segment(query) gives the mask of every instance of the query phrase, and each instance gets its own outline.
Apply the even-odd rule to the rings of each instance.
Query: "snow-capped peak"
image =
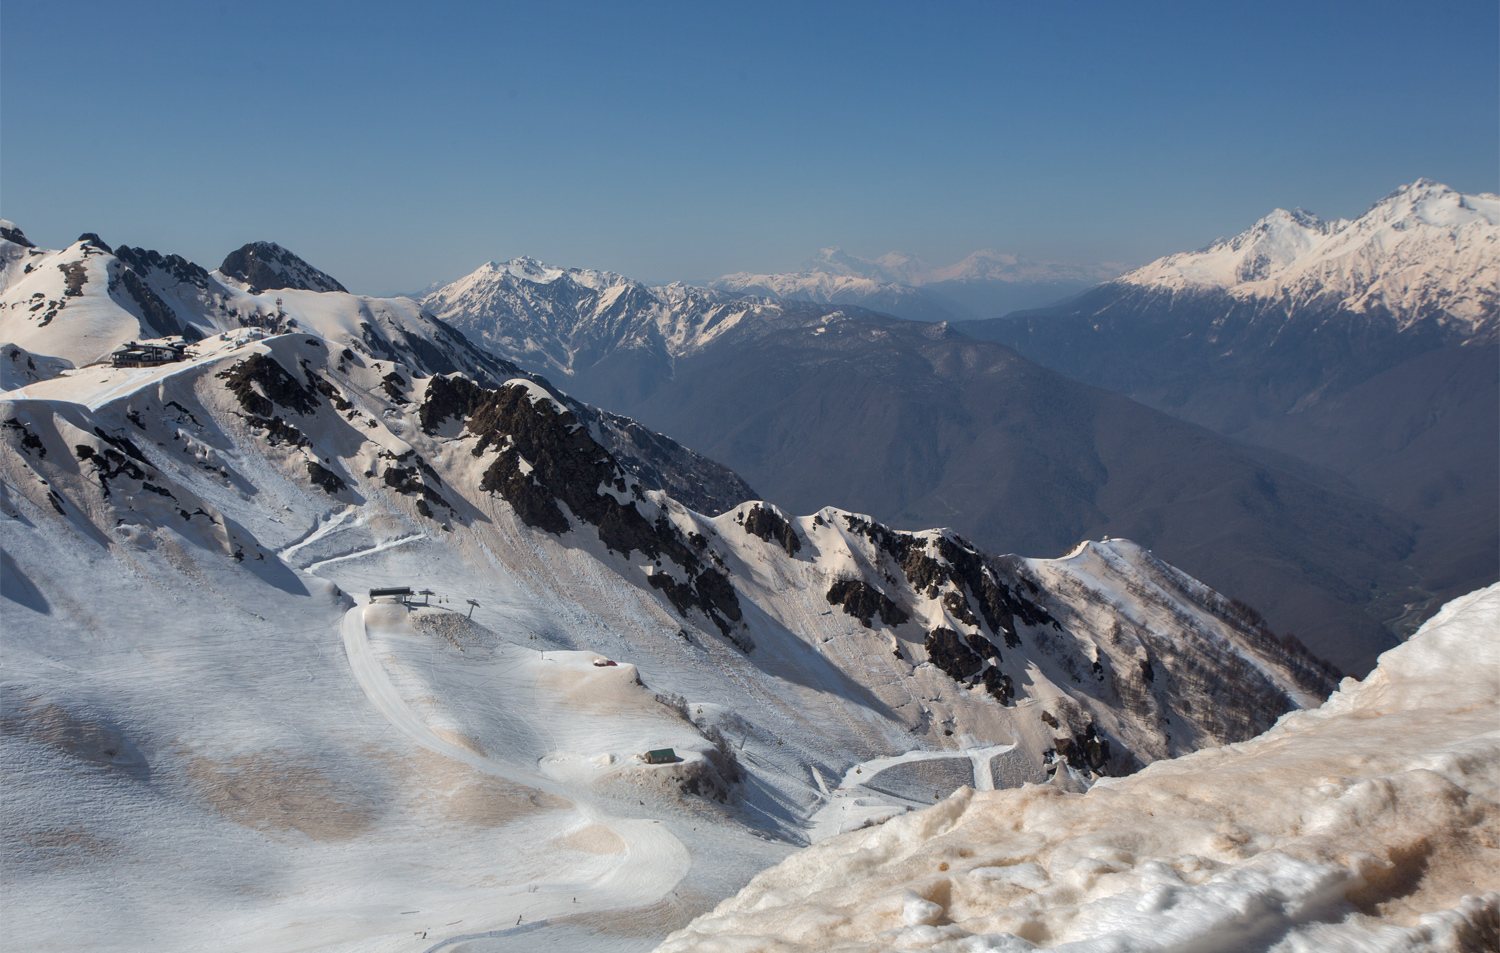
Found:
[[[870,279],[878,281],[900,280],[886,266],[883,260],[872,261],[852,255],[839,246],[830,246],[822,249],[805,264],[804,272]],[[926,263],[905,255],[901,257],[918,262],[925,269]],[[884,257],[891,257],[900,253],[893,253]]]
[[[446,285],[440,285],[433,291],[441,291],[463,286],[515,279],[544,286],[566,276],[575,283],[596,289],[626,284],[638,284],[630,279],[612,272],[594,269],[566,268],[545,262],[533,257],[524,255],[505,261],[489,261],[468,275]]]
[[[530,256],[520,256],[504,262],[491,261],[485,264],[480,270],[496,274],[502,273],[526,280],[544,283],[555,280],[565,274],[565,269],[552,266]]]
[[[113,250],[96,235],[88,232],[63,250],[34,248],[12,223],[0,230],[0,341],[22,349],[29,364],[16,380],[57,376],[61,369],[99,363],[126,342],[165,339],[195,341],[204,337],[249,328],[265,332],[297,330],[314,333],[342,347],[351,344],[383,360],[400,361],[425,374],[465,371],[489,379],[505,372],[498,361],[429,317],[409,298],[380,299],[350,294],[336,281],[277,244],[266,242],[249,243],[227,257],[220,270],[211,272],[183,258],[121,244]]]
[[[1359,312],[1387,311],[1405,328],[1429,317],[1471,335],[1494,332],[1500,300],[1500,196],[1490,193],[1464,194],[1431,180],[1420,179],[1388,194],[1357,219],[1326,221],[1302,209],[1276,209],[1236,237],[1219,240],[1196,252],[1169,255],[1121,277],[1121,283],[1170,291],[1224,291],[1236,297],[1265,299],[1289,308],[1324,304]]]
[[[1366,216],[1385,222],[1455,227],[1478,223],[1494,226],[1500,225],[1500,196],[1488,193],[1466,195],[1432,180],[1421,178],[1392,192],[1374,205]]]

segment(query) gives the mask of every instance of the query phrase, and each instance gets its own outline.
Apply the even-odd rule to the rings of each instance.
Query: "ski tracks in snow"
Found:
[[[335,563],[378,553],[410,543],[429,538],[426,534],[419,533],[384,541],[374,546],[350,553],[328,558],[311,563],[302,570],[310,574],[323,567]]]
[[[334,531],[346,521],[349,517],[357,512],[356,508],[348,507],[326,521],[317,526],[302,539],[280,551],[277,556],[290,564],[290,559],[296,552],[309,545],[318,541]]]

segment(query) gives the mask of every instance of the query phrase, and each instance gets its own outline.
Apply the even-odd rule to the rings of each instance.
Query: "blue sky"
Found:
[[[707,279],[732,270],[790,270],[824,244],[866,255],[905,249],[942,264],[985,246],[1045,259],[1138,263],[1239,231],[1273,207],[1300,205],[1327,217],[1356,215],[1394,187],[1424,175],[1467,191],[1500,191],[1500,108],[1496,2],[647,4],[76,2],[4,2],[0,9],[0,211],[41,244],[57,247],[90,230],[107,240],[178,252],[212,267],[245,240],[277,240],[362,293],[392,293],[459,276],[488,259],[530,254],[559,264],[606,268],[648,280]]]

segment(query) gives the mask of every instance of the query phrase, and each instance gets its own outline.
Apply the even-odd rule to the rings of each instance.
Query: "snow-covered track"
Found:
[[[612,817],[583,800],[587,794],[540,775],[511,766],[444,739],[406,703],[372,648],[366,622],[367,604],[348,610],[342,624],[342,635],[350,670],[366,697],[386,721],[419,746],[464,764],[478,772],[532,788],[571,801],[585,823],[610,829],[625,844],[619,864],[608,874],[593,882],[567,879],[567,869],[557,869],[552,880],[512,892],[512,903],[497,907],[494,921],[497,927],[513,915],[533,921],[550,914],[620,910],[648,905],[664,897],[677,885],[690,866],[687,850],[665,826],[654,820]],[[444,942],[458,942],[472,937],[468,934]],[[499,935],[489,932],[475,935]]]

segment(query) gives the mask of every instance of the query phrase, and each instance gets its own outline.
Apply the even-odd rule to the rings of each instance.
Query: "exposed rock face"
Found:
[[[722,513],[745,501],[760,498],[760,494],[731,469],[627,417],[619,416],[581,402],[565,399],[564,403],[578,419],[588,425],[591,433],[610,453],[621,467],[647,487],[661,490],[692,510],[708,515]]]
[[[92,248],[107,254],[113,254],[112,249],[95,233],[90,232],[80,235],[77,242],[87,248]]]
[[[930,661],[956,680],[961,681],[971,677],[983,667],[984,662],[954,630],[944,627],[932,629],[928,635],[925,644]]]
[[[141,317],[152,330],[160,337],[175,336],[183,331],[183,326],[173,311],[133,270],[126,268],[119,271],[117,281],[119,287],[123,287],[130,300],[140,312]],[[195,333],[194,338],[200,336]]]
[[[846,614],[858,618],[865,627],[871,627],[873,618],[878,614],[882,622],[889,626],[900,625],[910,618],[909,614],[880,591],[862,581],[855,579],[840,579],[832,585],[827,594],[827,600],[830,604],[842,606]]]
[[[1099,771],[1108,764],[1110,757],[1110,743],[1107,738],[1101,737],[1095,724],[1089,723],[1083,732],[1070,737],[1061,737],[1056,740],[1056,753],[1059,758],[1075,767]]]
[[[123,245],[115,250],[116,257],[132,270],[143,274],[155,270],[171,276],[178,282],[191,284],[206,290],[211,279],[208,272],[201,266],[175,254],[164,255],[154,250]]]
[[[252,295],[269,290],[292,289],[319,292],[347,292],[346,288],[330,276],[312,266],[289,250],[270,242],[255,242],[244,245],[228,255],[219,268],[220,273],[249,285]]]
[[[309,460],[307,466],[308,478],[312,483],[331,495],[344,491],[348,486],[338,474],[315,461]]]
[[[253,354],[222,375],[228,389],[234,393],[247,413],[261,417],[272,417],[276,403],[305,416],[314,413],[319,405],[318,395],[313,389],[298,382],[274,359],[262,354]]]
[[[0,238],[24,248],[35,248],[34,244],[28,240],[20,229],[8,223],[0,226]]]
[[[899,564],[912,586],[936,598],[939,586],[950,583],[957,587],[944,595],[945,604],[961,618],[977,627],[978,623],[968,606],[970,597],[979,605],[990,635],[1012,644],[1016,617],[1033,626],[1048,624],[1060,629],[1060,625],[1040,606],[1018,593],[1025,587],[1035,596],[1036,584],[1022,576],[1011,576],[1002,561],[984,555],[970,545],[943,536],[936,542],[938,559],[929,554],[926,540],[913,534],[893,531],[883,525],[848,516],[850,529],[867,537]]]
[[[687,577],[679,580],[672,572],[651,573],[648,582],[661,591],[681,614],[697,607],[727,636],[742,614],[732,585],[717,568],[706,564],[661,507],[646,498],[640,486],[590,434],[575,416],[540,386],[528,381],[514,381],[498,389],[485,388],[458,376],[433,378],[418,414],[424,428],[431,434],[448,419],[463,418],[465,429],[479,438],[471,452],[480,457],[493,447],[499,451],[481,478],[480,489],[500,494],[527,524],[560,536],[573,528],[569,517],[594,528],[605,547],[628,558],[636,550],[660,564],[667,559]],[[642,515],[641,506],[653,515]]]
[[[743,526],[746,532],[769,542],[776,542],[791,556],[795,556],[801,549],[801,543],[793,527],[773,508],[766,504],[758,504],[750,509],[744,518]]]

